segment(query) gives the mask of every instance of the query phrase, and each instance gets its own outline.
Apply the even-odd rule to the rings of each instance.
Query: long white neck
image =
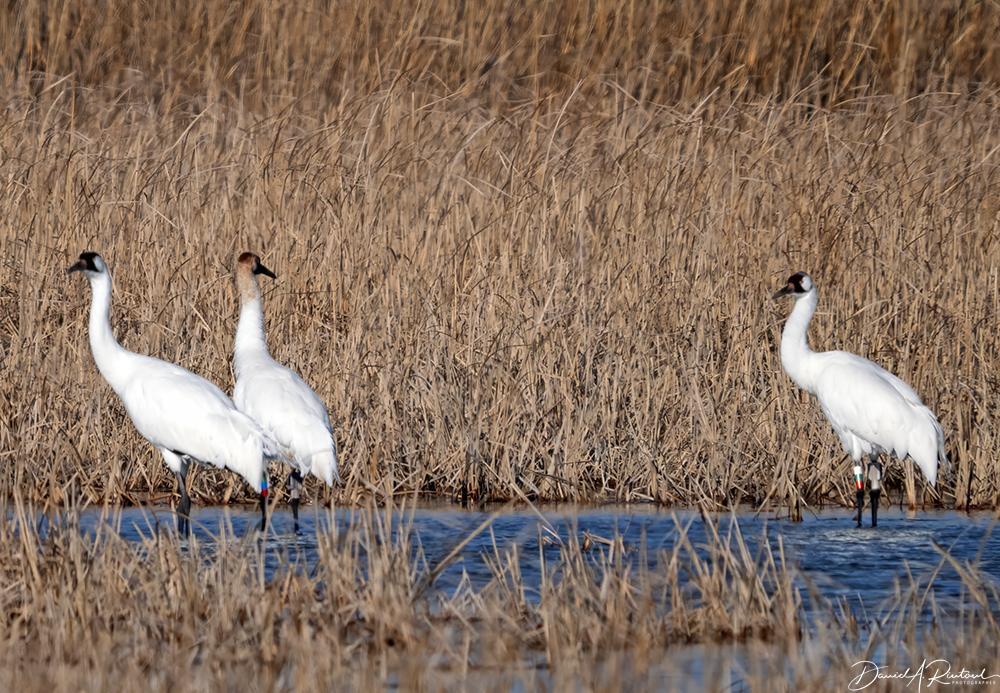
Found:
[[[252,367],[252,362],[261,358],[270,358],[267,348],[264,326],[264,318],[261,297],[254,281],[252,292],[241,286],[241,310],[236,335],[234,351],[234,364],[237,377],[247,368]]]
[[[117,392],[125,385],[129,377],[129,358],[131,354],[118,343],[113,334],[110,321],[112,285],[110,274],[106,271],[90,279],[92,294],[92,300],[89,318],[89,341],[95,362],[101,374]]]
[[[799,387],[812,392],[812,359],[815,354],[808,345],[807,330],[817,306],[818,299],[817,290],[813,288],[796,300],[794,307],[786,322],[782,335],[780,351],[782,365],[785,371]]]

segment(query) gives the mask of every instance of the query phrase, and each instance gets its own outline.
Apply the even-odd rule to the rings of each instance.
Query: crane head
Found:
[[[784,296],[789,295],[800,296],[811,291],[814,287],[813,281],[809,275],[803,272],[797,272],[788,278],[786,285],[773,294],[773,299],[777,300]]]
[[[82,272],[89,278],[96,276],[107,271],[107,267],[102,258],[98,253],[90,251],[84,251],[79,256],[78,260],[67,269],[67,273]]]
[[[250,252],[243,252],[238,259],[238,265],[249,268],[250,272],[255,275],[262,274],[276,280],[277,278],[276,274],[262,264],[259,257],[255,254]]]

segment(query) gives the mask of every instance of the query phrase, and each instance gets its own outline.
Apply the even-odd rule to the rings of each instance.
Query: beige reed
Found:
[[[997,8],[991,3],[555,2],[507,12],[497,3],[420,3],[404,11],[392,4],[208,2],[16,3],[0,8],[0,361],[0,493],[37,503],[149,501],[169,497],[174,482],[94,369],[86,340],[87,291],[62,270],[84,248],[101,251],[115,276],[113,326],[126,347],[177,362],[229,389],[237,300],[229,271],[239,251],[253,250],[280,276],[264,297],[270,347],[275,357],[299,371],[329,405],[342,457],[340,501],[414,493],[460,499],[653,500],[665,503],[794,505],[848,501],[848,465],[821,414],[780,371],[776,349],[784,312],[767,297],[793,270],[808,270],[820,285],[821,307],[811,333],[816,348],[844,348],[872,358],[912,383],[942,420],[954,469],[934,493],[917,481],[918,502],[993,507],[1000,501],[1000,438],[997,431],[1000,287]],[[196,503],[244,498],[245,489],[232,476],[201,468],[191,484]],[[889,468],[889,491],[903,489],[906,469],[896,462]]]
[[[908,572],[884,604],[825,599],[808,577],[786,560],[780,540],[745,539],[737,526],[705,519],[708,533],[699,543],[689,534],[687,521],[677,520],[675,545],[654,555],[614,535],[590,547],[571,532],[564,546],[553,548],[539,583],[522,576],[518,547],[492,547],[489,584],[442,593],[429,581],[441,564],[430,564],[414,542],[405,508],[358,510],[352,522],[316,536],[318,555],[308,570],[290,542],[276,577],[264,580],[265,560],[258,537],[235,537],[229,529],[213,540],[178,544],[172,532],[131,544],[118,536],[113,512],[91,537],[82,532],[77,508],[41,519],[17,501],[0,523],[0,614],[0,687],[20,691],[141,690],[200,691],[221,689],[311,691],[397,687],[409,690],[538,688],[573,691],[637,687],[660,690],[729,690],[736,679],[744,690],[843,690],[858,671],[854,662],[875,658],[888,672],[918,667],[923,656],[946,659],[957,669],[997,671],[997,586],[979,564],[960,562],[942,550],[929,572]],[[947,599],[929,588],[941,574],[954,571],[960,577],[962,596]],[[701,663],[686,670],[679,665],[694,660]]]

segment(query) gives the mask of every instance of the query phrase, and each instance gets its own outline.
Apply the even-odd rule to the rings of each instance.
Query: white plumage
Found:
[[[261,264],[259,257],[251,253],[243,253],[237,261],[235,276],[241,300],[241,311],[235,340],[234,365],[236,380],[234,399],[237,407],[256,421],[281,447],[283,459],[293,467],[293,509],[297,519],[298,487],[302,476],[310,473],[331,486],[339,481],[337,449],[327,410],[323,402],[298,374],[273,360],[267,349],[261,296],[256,276],[262,274],[275,278],[274,274]]]
[[[781,360],[783,368],[797,385],[816,396],[824,413],[841,440],[844,449],[857,464],[866,456],[873,459],[882,452],[892,453],[900,459],[910,457],[917,464],[932,487],[937,482],[939,467],[947,466],[943,431],[936,417],[911,387],[894,375],[867,359],[842,351],[813,352],[807,344],[807,328],[818,304],[817,290],[810,277],[804,273],[798,273],[789,278],[787,285],[775,294],[775,298],[790,294],[797,300],[783,330],[781,345]]]
[[[178,527],[184,534],[188,532],[187,515],[190,503],[186,487],[186,474],[189,459],[224,467],[237,473],[257,492],[266,492],[265,456],[274,456],[279,449],[251,418],[237,410],[232,401],[214,384],[174,364],[126,350],[115,340],[110,323],[112,283],[110,274],[102,258],[97,253],[85,252],[68,271],[83,273],[90,282],[92,295],[89,323],[89,339],[94,359],[99,371],[120,398],[139,433],[158,449],[167,465],[177,477],[182,498],[178,511]]]

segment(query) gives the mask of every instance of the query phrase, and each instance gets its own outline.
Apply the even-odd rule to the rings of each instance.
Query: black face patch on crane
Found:
[[[100,271],[96,264],[95,260],[100,257],[98,253],[91,251],[86,251],[80,254],[79,259],[86,264],[86,268],[90,271]]]
[[[809,290],[805,285],[805,281],[809,276],[803,272],[797,272],[789,277],[788,282],[789,286],[792,287],[795,293],[805,293]]]
[[[96,260],[100,257],[98,253],[90,251],[80,253],[78,261],[68,268],[67,272],[71,273],[79,271],[88,271],[97,273],[101,271],[97,265]]]
[[[808,274],[801,272],[797,272],[789,277],[784,287],[783,287],[773,294],[772,298],[776,300],[784,296],[791,295],[799,295],[808,293],[813,287],[812,281]]]

